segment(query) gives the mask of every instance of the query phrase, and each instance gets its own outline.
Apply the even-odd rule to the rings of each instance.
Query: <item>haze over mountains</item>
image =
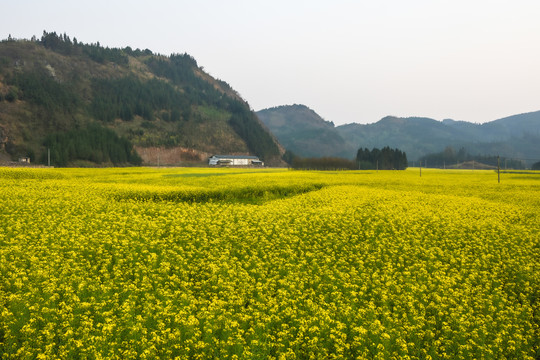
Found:
[[[414,161],[425,155],[443,151],[448,145],[457,150],[463,147],[471,154],[486,155],[495,155],[524,160],[528,163],[540,160],[540,111],[512,116],[482,124],[475,124],[462,121],[447,120],[439,121],[433,119],[418,117],[401,118],[388,116],[373,124],[349,124],[338,126],[321,118],[316,112],[303,105],[287,105],[257,111],[257,115],[285,148],[300,156],[309,157],[335,156],[353,159],[359,147],[368,148],[389,146],[393,148],[398,148],[406,152],[408,159]]]

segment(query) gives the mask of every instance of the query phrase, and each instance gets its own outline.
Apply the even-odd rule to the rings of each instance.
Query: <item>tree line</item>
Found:
[[[130,122],[136,115],[148,120],[155,120],[157,110],[162,110],[159,115],[166,121],[190,120],[191,114],[191,104],[189,99],[167,82],[154,79],[143,81],[134,76],[113,79],[92,79],[92,89],[94,94],[90,107],[90,112],[95,118],[109,123],[118,118]]]
[[[465,148],[461,147],[457,152],[450,145],[440,152],[423,156],[419,160],[423,167],[433,167],[437,168],[450,167],[455,167],[467,162],[471,162],[473,161],[494,167],[498,166],[515,169],[524,169],[525,167],[522,161],[494,155],[473,155],[467,152]]]
[[[63,167],[77,160],[86,160],[97,164],[130,165],[141,165],[142,160],[134,149],[130,141],[125,138],[119,136],[112,130],[95,123],[79,129],[75,129],[65,132],[54,133],[46,137],[44,144],[50,151],[51,165]],[[44,153],[40,162],[47,164],[49,153]]]
[[[359,148],[357,152],[356,161],[358,169],[367,170],[375,169],[382,170],[404,170],[408,167],[408,163],[406,153],[398,149],[393,149],[387,146],[381,149],[375,148],[371,150],[364,148]]]
[[[276,143],[268,132],[261,124],[256,116],[247,105],[235,99],[231,99],[228,109],[231,113],[229,123],[233,129],[240,137],[244,139],[248,148],[255,154],[265,161],[275,157],[279,157],[280,152]]]
[[[70,86],[56,81],[47,73],[45,69],[37,69],[31,72],[19,72],[7,77],[6,82],[11,85],[8,101],[24,100],[42,107],[46,111],[50,112],[54,111],[73,112],[81,103],[79,98]]]
[[[55,32],[49,32],[43,31],[43,35],[39,41],[34,36],[32,40],[39,43],[46,48],[64,55],[77,55],[84,54],[94,61],[101,63],[108,61],[124,65],[128,64],[129,60],[128,55],[134,56],[139,55],[148,54],[148,51],[139,51],[135,52],[129,47],[125,49],[102,47],[99,42],[92,44],[86,44],[78,42],[76,38],[71,39],[66,33],[60,35]]]
[[[407,160],[406,153],[398,149],[391,149],[389,146],[382,149],[374,148],[370,150],[366,148],[358,148],[356,159],[352,160],[336,157],[308,158],[299,157],[290,151],[286,151],[282,158],[294,169],[317,170],[353,170],[357,169],[364,170],[372,170],[376,169],[383,170],[405,170],[407,167]]]

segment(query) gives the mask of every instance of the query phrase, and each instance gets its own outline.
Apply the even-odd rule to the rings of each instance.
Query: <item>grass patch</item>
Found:
[[[180,202],[199,203],[219,201],[226,202],[256,204],[262,204],[268,201],[289,197],[313,191],[319,190],[325,186],[324,184],[305,184],[303,185],[293,185],[289,186],[275,185],[264,187],[253,187],[249,186],[245,187],[229,188],[203,189],[198,188],[162,189],[137,189],[137,188],[117,190],[111,196],[116,200],[152,201],[155,202]],[[203,176],[206,174],[199,174],[197,175]],[[185,174],[188,175],[196,175],[198,174]]]

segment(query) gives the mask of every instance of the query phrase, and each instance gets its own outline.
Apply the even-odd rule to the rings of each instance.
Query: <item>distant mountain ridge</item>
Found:
[[[33,162],[43,160],[49,147],[55,165],[69,165],[78,160],[110,162],[109,156],[94,156],[88,146],[107,147],[107,143],[96,141],[92,137],[103,137],[101,128],[109,129],[133,145],[143,160],[143,164],[163,164],[164,159],[177,166],[183,162],[204,162],[208,155],[215,153],[248,154],[260,156],[267,164],[282,164],[281,155],[284,150],[259,120],[249,106],[226,82],[213,78],[199,67],[195,59],[187,54],[158,55],[149,50],[125,48],[105,48],[98,44],[83,44],[65,35],[44,32],[41,39],[23,40],[8,39],[0,42],[0,159],[31,156]],[[85,148],[81,150],[77,137],[85,137]]]
[[[288,106],[280,106],[259,111],[256,113],[259,118],[276,137],[285,148],[299,155],[306,157],[315,157],[330,156],[350,158],[350,154],[355,151],[335,128],[334,123],[324,120],[314,111],[306,106],[296,104]]]
[[[529,164],[531,160],[540,160],[540,111],[516,115],[481,124],[477,124],[447,119],[441,122],[430,118],[416,117],[403,118],[388,116],[372,124],[348,124],[335,127],[333,123],[325,121],[312,110],[302,105],[292,105],[266,109],[256,112],[260,119],[274,134],[285,148],[301,156],[309,157],[340,156],[353,159],[359,147],[368,148],[389,146],[393,148],[398,148],[406,152],[408,159],[414,161],[425,155],[442,151],[449,145],[457,150],[463,147],[471,154],[486,155],[498,155],[510,158],[525,159]]]

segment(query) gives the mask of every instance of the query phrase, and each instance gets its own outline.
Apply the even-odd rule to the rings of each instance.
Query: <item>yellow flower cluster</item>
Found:
[[[0,359],[185,359],[229,358],[236,359],[536,359],[540,354],[540,173],[503,174],[500,185],[494,172],[485,171],[449,171],[423,170],[421,178],[416,170],[379,172],[310,172],[275,169],[0,169]]]

